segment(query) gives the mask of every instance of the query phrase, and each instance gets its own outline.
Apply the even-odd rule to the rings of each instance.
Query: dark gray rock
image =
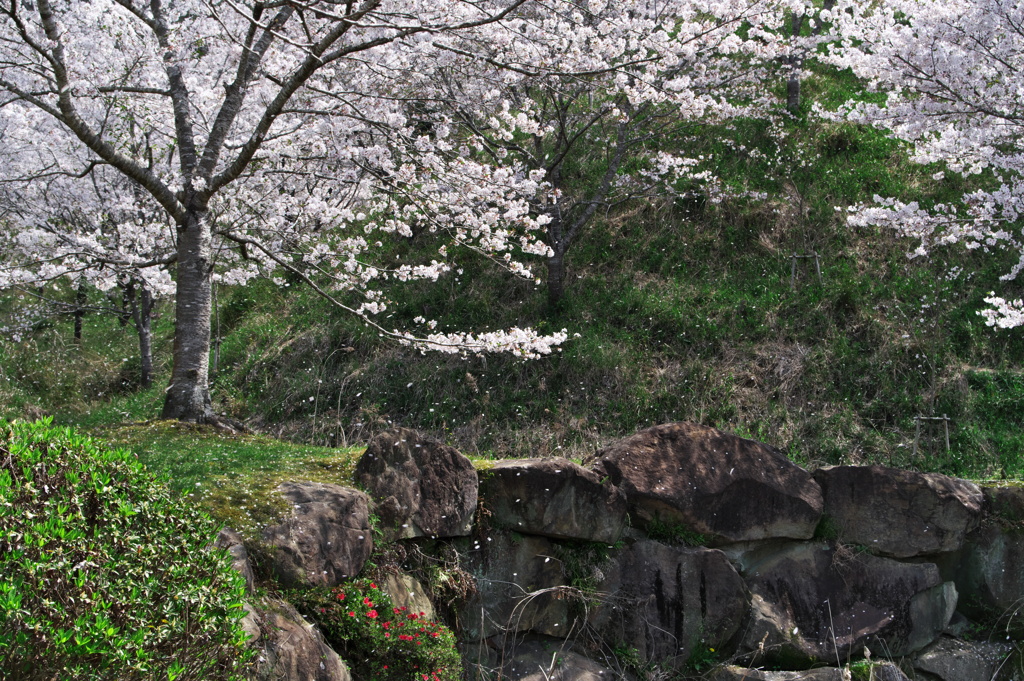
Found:
[[[807,472],[790,462],[778,451],[767,445],[692,423],[673,423],[653,427],[621,440],[598,452],[589,463],[599,476],[606,477],[626,494],[633,522],[642,526],[654,519],[667,523],[679,523],[689,530],[706,535],[715,543],[755,540],[775,537],[808,538],[812,537],[822,511],[822,499],[819,487]]]
[[[1024,485],[1018,483],[995,486],[991,485],[983,486],[982,490],[985,500],[986,510],[996,519],[1008,526],[1021,526],[1024,522]]]
[[[968,642],[944,636],[916,656],[913,662],[914,669],[936,676],[943,681],[965,681],[969,680],[988,681],[1007,681],[1014,677],[1015,665],[1010,663],[1015,651],[1014,647],[1008,643]]]
[[[955,551],[961,548],[967,534],[977,526],[982,516],[983,496],[980,488],[973,483],[934,473],[922,473],[878,466],[836,466],[817,470],[814,476],[823,490],[826,515],[832,519],[840,541],[865,546],[873,553],[899,558],[904,558]]]
[[[532,637],[514,643],[514,647],[505,653],[506,662],[501,669],[501,679],[505,681],[612,681],[632,678],[628,675],[618,672],[573,650],[570,643],[563,639]]]
[[[871,664],[869,681],[909,681],[907,675],[897,666],[890,662],[879,662],[881,663]]]
[[[729,641],[740,627],[747,609],[747,596],[742,579],[721,551],[704,548],[676,548],[648,540],[643,540],[612,553],[611,560],[599,568],[605,576],[596,589],[602,596],[591,612],[590,623],[610,648],[623,647],[635,649],[641,662],[653,662],[676,668],[682,667],[698,647],[719,649]]]
[[[450,446],[424,436],[413,430],[401,428],[383,433],[371,440],[355,471],[355,481],[372,496],[385,538],[440,537],[464,536],[469,534],[477,505],[478,483],[477,474],[470,460]]]
[[[563,458],[546,459],[524,459],[500,461],[481,474],[480,493],[493,525],[507,528],[523,533],[562,539],[578,539],[590,541],[612,543],[618,540],[626,524],[626,501],[623,494],[609,485],[602,484],[597,474]]]
[[[308,482],[285,482],[276,489],[292,507],[291,515],[280,524],[264,529],[264,539],[275,548],[273,567],[280,582],[286,586],[330,586],[357,575],[371,554],[373,546],[369,523],[368,500],[363,492],[331,484]]]
[[[956,590],[952,583],[942,581],[936,566],[930,563],[907,564],[822,543],[799,543],[783,547],[745,566],[744,575],[752,594],[750,617],[743,633],[740,650],[754,666],[773,660],[792,667],[849,659],[860,654],[865,644],[895,657],[908,654],[934,641],[947,626],[956,606]]]
[[[490,536],[475,544],[463,561],[463,567],[473,575],[476,581],[476,592],[460,610],[460,640],[477,641],[507,632],[532,632],[560,637],[570,630],[570,604],[578,591],[568,586],[555,544],[545,538],[493,530]]]
[[[988,522],[969,536],[961,556],[956,578],[958,588],[963,592],[964,610],[968,615],[984,618],[996,617],[1020,608],[1024,594],[1024,531],[1008,531],[999,524]]]

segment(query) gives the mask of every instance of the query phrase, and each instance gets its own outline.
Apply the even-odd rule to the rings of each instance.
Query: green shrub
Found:
[[[218,527],[190,503],[173,495],[125,451],[104,449],[90,439],[46,420],[33,423],[0,423],[0,666],[7,679],[168,679],[240,679],[250,658],[241,624],[244,584],[222,552],[208,549]]]
[[[389,597],[371,581],[362,578],[330,589],[314,589],[291,592],[288,598],[306,618],[316,623],[334,649],[338,651],[356,678],[362,681],[458,681],[462,674],[461,660],[455,647],[455,638],[451,631],[441,623],[426,619],[423,612],[411,612],[405,607],[395,607]]]

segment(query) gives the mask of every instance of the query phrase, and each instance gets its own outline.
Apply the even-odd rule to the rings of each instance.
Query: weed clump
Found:
[[[8,679],[75,678],[85,680],[128,680],[162,678],[170,681],[242,679],[251,656],[241,624],[244,584],[223,553],[209,548],[218,528],[212,520],[147,473],[128,451],[106,449],[66,428],[56,428],[49,419],[33,423],[0,423],[0,667]]]

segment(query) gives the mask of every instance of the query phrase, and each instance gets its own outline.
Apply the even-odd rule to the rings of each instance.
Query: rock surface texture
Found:
[[[263,539],[275,548],[274,569],[280,582],[287,586],[332,586],[357,575],[372,552],[373,544],[369,523],[369,510],[367,496],[359,491],[331,484],[308,482],[285,482],[277,490],[292,507],[291,515],[280,524],[266,528]]]
[[[650,428],[599,451],[584,468],[563,458],[499,460],[478,474],[468,460],[453,449],[405,429],[376,437],[356,467],[357,481],[373,493],[381,531],[392,544],[380,553],[372,578],[400,606],[445,618],[456,634],[468,681],[635,681],[642,678],[704,678],[719,681],[953,681],[1024,681],[1021,628],[1024,612],[1024,486],[1008,483],[983,487],[949,477],[878,467],[837,466],[809,474],[766,445],[686,422]],[[285,586],[326,586],[359,575],[372,550],[367,494],[333,485],[296,482],[279,486],[291,514],[263,534],[274,550],[273,566]],[[314,629],[287,605],[262,602],[241,621],[262,651],[261,681],[348,681],[348,672]],[[216,541],[252,588],[252,574],[240,536],[225,529]],[[709,669],[710,658],[743,664]],[[995,643],[967,642],[989,633]]]
[[[908,654],[934,641],[948,624],[956,604],[956,591],[952,584],[943,582],[934,563],[906,564],[864,553],[858,554],[819,541],[787,545],[745,570],[746,583],[752,593],[751,615],[744,632],[740,650],[750,654],[750,661],[758,665],[769,659],[787,663],[826,663],[859,655],[866,644],[895,656]]]
[[[477,504],[478,478],[471,461],[453,448],[409,429],[400,428],[380,434],[369,443],[366,451],[357,464],[355,474],[356,483],[369,492],[375,503],[375,509],[386,537],[390,539],[424,537],[432,538],[462,536],[469,534]]]
[[[474,641],[509,632],[531,632],[558,637],[570,630],[570,599],[575,593],[568,585],[554,545],[547,538],[513,535],[507,532],[495,531],[471,548],[464,567],[476,577],[476,592],[461,609],[463,640]]]
[[[619,539],[626,524],[626,501],[623,494],[609,485],[602,484],[597,474],[563,458],[546,459],[524,459],[500,461],[481,475],[480,493],[493,525],[525,533],[561,539],[577,539],[599,542],[614,543]]]
[[[619,441],[598,452],[590,462],[592,468],[625,493],[635,523],[644,524],[656,519],[663,523],[681,524],[691,531],[707,535],[713,543],[779,538],[811,538],[820,517],[823,505],[820,489],[809,473],[788,461],[780,452],[766,445],[711,428],[690,423],[672,423],[651,428]]]
[[[242,576],[245,581],[247,594],[253,594],[255,579],[252,567],[241,535],[230,528],[224,527],[218,534],[214,542],[214,546],[226,551],[230,556],[232,568]]]
[[[864,546],[874,553],[899,558],[905,558],[955,551],[961,548],[967,534],[977,526],[981,518],[984,498],[981,490],[976,484],[934,473],[921,473],[878,466],[836,466],[818,470],[814,476],[823,489],[825,501],[825,513],[832,518],[840,541]]]
[[[565,640],[535,637],[522,641],[516,646],[514,654],[502,668],[502,673],[500,677],[503,681],[611,681],[624,678],[623,675],[589,658],[574,651]]]
[[[261,635],[253,642],[261,652],[255,678],[260,681],[351,681],[351,677],[343,661],[325,642],[319,630],[307,621],[287,602],[276,599],[268,599],[256,610],[255,623]]]
[[[1013,646],[1005,643],[977,642],[966,642],[947,637],[943,637],[918,655],[914,661],[915,670],[933,675],[942,681],[957,681],[975,679],[982,681],[1005,681],[1014,678],[1014,665],[1008,663],[1014,652]]]
[[[599,567],[605,576],[596,590],[603,595],[590,616],[590,624],[611,647],[620,646],[635,650],[641,660],[682,668],[696,648],[720,648],[738,631],[747,609],[746,589],[739,574],[721,551],[704,548],[678,548],[643,539],[614,554],[606,564]]]

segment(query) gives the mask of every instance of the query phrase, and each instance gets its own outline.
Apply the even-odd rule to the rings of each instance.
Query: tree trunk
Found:
[[[153,303],[152,294],[143,283],[138,292],[138,296],[133,295],[130,300],[132,317],[138,334],[141,364],[140,377],[140,384],[143,389],[148,389],[152,384],[153,363],[152,354],[152,342],[151,323]]]
[[[122,289],[121,309],[122,311],[118,316],[119,323],[121,327],[126,327],[128,322],[132,317],[132,308],[134,304],[135,291],[134,286],[134,281],[130,280]]]
[[[794,64],[791,68],[790,74],[787,81],[787,110],[794,114],[798,114],[800,109],[800,92],[801,88],[800,73],[800,64]]]
[[[801,71],[804,59],[803,55],[793,54],[788,59],[789,73],[787,81],[787,110],[794,115],[798,114],[800,109]],[[799,38],[806,16],[803,14],[794,14],[791,19],[791,31],[794,38]]]
[[[74,342],[80,344],[82,339],[83,325],[83,320],[85,313],[84,308],[87,300],[84,280],[80,279],[77,288],[75,302],[76,306],[74,310]]]
[[[176,325],[173,349],[173,368],[162,414],[163,418],[203,423],[217,421],[212,411],[209,389],[209,362],[211,321],[212,265],[211,234],[206,207],[199,209],[189,206],[183,225],[179,225],[175,319]]]
[[[550,306],[556,306],[561,302],[564,297],[565,291],[564,287],[565,271],[564,252],[554,247],[553,253],[547,260],[547,284],[548,302]]]

